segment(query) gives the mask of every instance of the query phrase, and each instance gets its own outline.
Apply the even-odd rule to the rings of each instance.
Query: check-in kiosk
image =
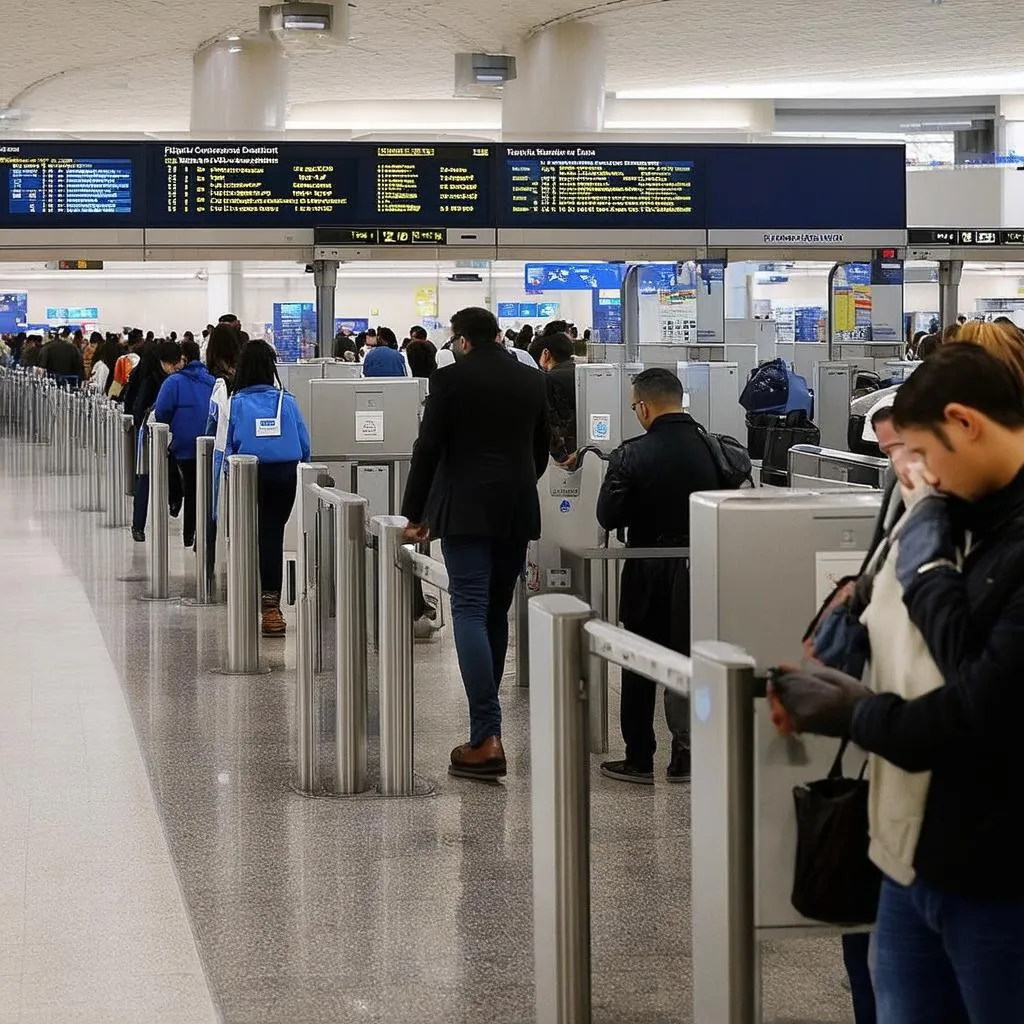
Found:
[[[839,491],[818,492],[761,489],[695,494],[691,500],[692,637],[696,640],[719,640],[740,645],[756,659],[759,673],[779,664],[800,664],[801,638],[808,623],[840,577],[857,573],[872,538],[881,499],[879,492]],[[759,939],[799,935],[802,929],[825,928],[802,917],[790,904],[796,848],[793,787],[826,777],[839,745],[837,740],[810,736],[781,738],[771,723],[766,701],[758,700],[756,708],[755,743],[755,779],[756,925]],[[858,753],[850,750],[850,765],[859,764]],[[696,701],[691,713],[700,716],[702,707]]]

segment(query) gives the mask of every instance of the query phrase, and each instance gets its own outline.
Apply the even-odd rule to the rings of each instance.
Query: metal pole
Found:
[[[343,501],[334,507],[335,592],[336,596],[336,733],[337,789],[341,794],[361,793],[366,787],[367,761],[368,707],[366,584],[366,526],[368,503],[365,499],[346,494]],[[409,728],[409,778],[412,786],[412,710],[410,705]],[[410,594],[409,630],[412,626]]]
[[[585,660],[581,625],[594,614],[583,601],[562,593],[532,598],[529,611],[531,692],[530,719],[536,1021],[540,1024],[587,1024],[591,1021],[589,763],[587,744],[587,691],[582,677]]]
[[[124,493],[126,497],[133,497],[135,489],[136,465],[136,434],[133,415],[122,413],[120,421],[121,431],[121,448],[122,472],[124,479]]]
[[[296,624],[296,721],[297,755],[296,788],[303,793],[312,794],[318,791],[318,776],[317,711],[315,697],[315,674],[313,660],[313,621],[315,613],[315,583],[298,573],[299,565],[297,565]],[[314,540],[301,530],[297,545],[301,548]],[[313,559],[305,560],[300,564],[311,567]]]
[[[760,977],[755,910],[754,766],[754,660],[733,646],[712,641],[692,645],[693,679],[691,687],[691,829],[701,839],[692,846],[692,939],[694,1024],[753,1024],[760,1019]]]
[[[214,602],[213,559],[210,542],[210,526],[213,519],[213,474],[215,438],[211,436],[199,436],[196,440],[196,532],[195,539],[196,555],[195,576],[197,605],[208,605]]]
[[[169,595],[169,502],[168,457],[169,425],[153,422],[150,427],[149,444],[150,479],[147,529],[150,585],[150,597],[157,600],[167,599]]]
[[[377,563],[378,568],[380,771],[380,793],[389,796],[408,796],[414,794],[413,721],[413,579],[410,565],[402,566],[402,534],[407,521],[400,516],[374,517],[373,523],[378,540]]]
[[[311,561],[315,558],[315,536],[314,519],[318,500],[308,485],[315,484],[327,486],[330,479],[326,464],[299,464],[295,514],[299,536],[296,548],[296,572],[297,588],[301,590],[307,577],[307,559]],[[322,650],[319,617],[317,613],[310,625],[310,646],[314,659],[314,671],[320,671],[319,661]],[[304,534],[308,539],[308,545],[303,543]],[[314,604],[314,611],[318,611],[320,605]],[[314,592],[313,597],[315,601],[319,600]]]
[[[98,398],[91,396],[88,400],[91,424],[91,462],[90,466],[92,495],[94,500],[92,507],[94,511],[104,511],[106,507],[103,466],[105,455],[105,434],[104,429],[105,411]]]
[[[589,749],[591,753],[600,754],[607,753],[609,748],[608,707],[608,664],[604,659],[594,655],[589,655],[589,662],[586,674],[588,679]],[[588,596],[591,608],[605,621],[612,621],[607,604],[606,565],[605,561],[587,560],[586,565]]]
[[[227,603],[228,607],[227,651],[227,669],[230,673],[253,674],[259,671],[259,567],[258,560],[257,499],[258,459],[253,456],[231,456],[228,460],[229,469],[228,476],[230,493]]]
[[[530,683],[529,670],[529,646],[528,607],[530,595],[527,586],[525,572],[520,578],[516,587],[514,608],[515,624],[516,682],[520,688],[529,688]]]

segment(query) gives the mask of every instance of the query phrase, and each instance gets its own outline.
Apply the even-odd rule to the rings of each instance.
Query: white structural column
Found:
[[[265,34],[213,40],[199,48],[194,55],[191,119],[191,133],[194,138],[221,138],[234,136],[272,136],[284,133],[287,113],[287,68],[286,57],[280,45],[271,35]]]
[[[728,264],[725,273],[725,314],[727,319],[748,319],[752,317],[752,296],[754,276],[756,264],[738,262]]]
[[[208,322],[216,324],[220,316],[233,312],[240,320],[245,319],[242,310],[243,288],[243,264],[239,262],[223,261],[215,261],[208,264],[207,298]]]
[[[996,146],[998,152],[1006,154],[1024,154],[1024,95],[1000,96],[998,104],[998,116],[996,124]]]
[[[502,134],[506,141],[525,141],[557,138],[562,141],[601,132],[604,124],[606,47],[603,30],[584,22],[571,22],[551,27],[524,40],[517,53],[517,78],[503,89]]]

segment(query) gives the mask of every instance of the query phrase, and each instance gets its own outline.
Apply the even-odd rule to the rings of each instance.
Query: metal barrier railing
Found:
[[[366,586],[366,533],[368,504],[364,498],[315,483],[318,467],[303,486],[301,513],[296,604],[297,615],[296,698],[297,754],[296,788],[303,793],[319,795],[353,795],[367,788],[368,705]],[[316,687],[318,636],[313,624],[320,624],[321,595],[330,588],[335,605],[334,688],[335,775],[333,788],[321,777],[321,749],[324,741],[317,723],[322,721]],[[333,543],[330,549],[323,542],[330,521]]]
[[[259,637],[260,603],[257,516],[258,459],[254,456],[236,455],[228,457],[229,520],[228,525],[227,624],[227,656],[226,671],[231,674],[256,674],[259,670]]]
[[[788,455],[789,486],[858,486],[882,489],[889,464],[887,459],[869,456],[807,444],[799,444],[790,448]]]
[[[753,1024],[758,1019],[760,983],[754,907],[754,701],[757,691],[753,660],[740,649],[723,643],[694,643],[691,659],[596,618],[590,606],[575,597],[554,594],[530,600],[530,713],[536,1020],[549,1024],[588,1024],[591,1019],[590,790],[588,667],[591,656],[624,667],[691,699],[691,792],[692,870],[692,946],[695,1024]]]

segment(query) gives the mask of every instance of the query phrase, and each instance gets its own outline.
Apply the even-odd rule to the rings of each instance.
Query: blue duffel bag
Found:
[[[740,404],[750,413],[787,414],[793,412],[803,412],[810,418],[813,414],[813,402],[805,379],[793,371],[783,359],[777,359],[761,365],[753,372],[740,397]]]

